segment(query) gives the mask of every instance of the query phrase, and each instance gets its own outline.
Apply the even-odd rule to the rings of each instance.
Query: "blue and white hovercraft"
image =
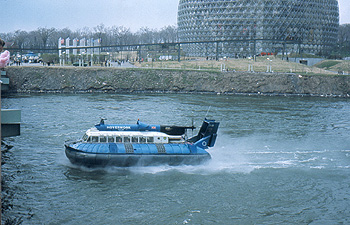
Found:
[[[101,119],[100,123],[93,128],[87,130],[82,140],[65,144],[65,153],[70,162],[77,165],[81,165],[89,167],[96,167],[115,166],[119,167],[140,166],[148,166],[165,164],[173,166],[176,165],[194,165],[199,164],[211,159],[210,154],[205,150],[214,146],[216,140],[219,123],[214,120],[204,119],[198,134],[192,138],[187,138],[187,129],[195,129],[195,127],[175,126],[149,125],[138,121],[133,125],[112,125],[105,124],[104,119]]]

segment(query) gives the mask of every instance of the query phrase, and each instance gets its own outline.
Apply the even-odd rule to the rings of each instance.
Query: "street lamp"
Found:
[[[272,65],[271,64],[272,60],[269,59],[271,58],[267,58],[268,62],[267,67],[267,71],[265,72],[273,72],[272,69]]]
[[[84,67],[84,56],[86,52],[83,51],[82,54],[82,61],[81,66]]]
[[[63,51],[63,66],[65,66],[65,59],[66,53],[67,52]]]

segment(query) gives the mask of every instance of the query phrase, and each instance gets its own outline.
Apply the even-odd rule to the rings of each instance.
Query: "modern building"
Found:
[[[218,56],[222,57],[249,56],[258,54],[262,52],[270,53],[305,52],[303,53],[322,54],[328,51],[337,40],[337,36],[339,24],[339,9],[337,0],[180,0],[178,10],[178,20],[179,40],[182,42],[198,42],[195,44],[187,44],[183,45],[183,49],[189,56],[210,57]]]

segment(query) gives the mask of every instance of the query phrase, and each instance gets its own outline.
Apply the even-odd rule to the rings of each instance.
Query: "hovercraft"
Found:
[[[65,154],[72,164],[81,165],[89,167],[97,167],[115,166],[119,167],[140,166],[148,166],[165,164],[173,166],[180,165],[195,165],[200,164],[211,159],[210,154],[206,151],[209,147],[213,147],[216,141],[218,127],[220,123],[213,120],[204,119],[197,135],[187,139],[187,129],[194,129],[196,127],[176,126],[151,125],[143,123],[138,120],[136,124],[131,125],[115,124],[105,124],[105,119],[101,119],[100,123],[86,132],[82,139],[78,141],[65,143]]]

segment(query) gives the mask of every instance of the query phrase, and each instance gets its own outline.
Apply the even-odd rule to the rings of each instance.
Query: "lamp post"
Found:
[[[81,66],[84,67],[84,56],[86,52],[83,51],[82,54],[82,61]]]
[[[67,52],[63,51],[63,60],[62,61],[64,67],[65,65],[65,61],[66,53]]]
[[[111,65],[111,55],[108,51],[107,54],[107,65],[106,66],[110,67]]]
[[[267,72],[266,70],[267,74],[269,72],[274,72],[272,71],[272,67],[271,62],[273,61],[269,59],[271,58],[267,58],[268,62],[267,67]]]

